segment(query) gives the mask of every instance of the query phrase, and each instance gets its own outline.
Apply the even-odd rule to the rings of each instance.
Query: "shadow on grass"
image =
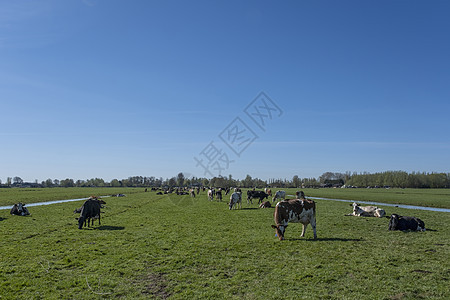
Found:
[[[6,218],[4,218],[0,217],[0,221],[6,220]]]
[[[412,230],[398,230],[396,231],[400,231],[404,233],[423,233],[422,231]],[[426,228],[426,231],[425,232],[429,231],[434,232],[438,231],[437,230]]]
[[[101,226],[96,229],[98,230],[123,230],[126,228],[122,226]]]
[[[287,238],[284,240],[291,241],[305,241],[318,242],[325,241],[330,242],[328,241],[334,242],[332,241],[349,242],[347,241],[360,242],[365,240],[361,238],[357,239],[341,238],[319,238],[315,239],[309,238]]]

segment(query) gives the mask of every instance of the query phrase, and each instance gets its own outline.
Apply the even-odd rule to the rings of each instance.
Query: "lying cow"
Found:
[[[28,210],[23,203],[19,202],[19,203],[13,205],[12,209],[10,210],[10,214],[12,215],[16,215],[23,216],[30,215],[30,214]]]
[[[94,224],[94,219],[98,218],[99,222],[99,225],[101,225],[100,217],[101,213],[100,209],[101,207],[101,203],[99,199],[90,197],[88,200],[86,200],[81,208],[80,216],[78,219],[78,228],[82,230],[83,224],[86,226],[86,220],[88,228],[90,225],[91,220],[92,222],[92,227]],[[104,203],[103,199],[101,201]]]
[[[286,192],[282,190],[280,190],[276,192],[272,200],[272,202],[273,202],[278,199],[280,199],[280,201],[283,200],[285,200]]]
[[[249,205],[249,202],[253,204],[252,200],[254,199],[252,198],[259,199],[258,204],[263,202],[263,200],[268,198],[268,194],[267,194],[263,191],[258,191],[251,190],[247,191],[247,202]]]
[[[414,217],[404,216],[400,216],[396,214],[392,214],[390,218],[388,230],[399,230],[404,231],[408,230],[419,231],[426,231],[425,226],[423,221],[418,218]]]
[[[235,192],[230,196],[229,209],[231,210],[233,209],[233,205],[237,210],[238,206],[240,208],[242,208],[242,200],[241,193],[239,192]]]
[[[284,234],[289,222],[302,223],[302,230],[301,237],[304,237],[307,225],[310,223],[313,229],[314,237],[315,240],[317,238],[316,231],[316,216],[315,202],[310,200],[291,199],[283,201],[277,203],[274,214],[274,220],[276,225],[271,226],[276,229],[276,234],[279,238],[280,241],[284,239]]]
[[[385,216],[385,211],[375,206],[361,206],[355,202],[351,205],[353,206],[353,210],[352,214],[348,214],[351,215],[355,216],[372,217],[376,217],[380,218]]]
[[[271,203],[269,201],[265,201],[258,207],[261,208],[269,208],[271,207]]]

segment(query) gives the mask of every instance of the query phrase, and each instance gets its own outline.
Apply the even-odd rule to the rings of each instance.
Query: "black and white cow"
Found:
[[[80,216],[78,219],[78,228],[82,230],[83,224],[86,226],[86,220],[88,228],[90,226],[90,222],[92,221],[92,225],[94,225],[94,219],[98,218],[99,222],[99,226],[101,224],[100,217],[101,213],[100,208],[101,210],[101,204],[100,200],[94,197],[95,198],[90,198],[84,202],[84,203],[81,208]]]
[[[11,216],[12,215],[16,215],[23,216],[30,215],[29,211],[28,210],[23,203],[19,202],[20,203],[14,204],[14,205],[10,211]]]
[[[304,237],[307,225],[310,224],[313,229],[314,239],[318,238],[317,237],[316,232],[316,213],[315,202],[310,200],[292,199],[278,202],[275,208],[274,217],[275,225],[271,226],[276,229],[276,234],[281,242],[284,238],[284,234],[289,222],[302,223],[302,230],[301,237]]]
[[[222,189],[221,190],[220,187],[216,193],[216,198],[218,201],[222,201]]]
[[[263,202],[263,200],[268,198],[268,194],[267,194],[263,191],[258,191],[251,190],[247,191],[247,204],[252,203],[253,198],[258,199],[258,204]]]
[[[208,197],[209,200],[212,201],[213,201],[214,197],[213,190],[211,189],[209,189],[207,193]]]
[[[404,231],[408,230],[417,231],[425,231],[425,225],[423,221],[416,217],[402,216],[396,214],[392,214],[390,218],[388,230],[399,230]]]

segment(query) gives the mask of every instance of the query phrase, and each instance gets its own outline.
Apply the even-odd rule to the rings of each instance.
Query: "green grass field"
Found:
[[[312,229],[308,227],[305,238],[300,238],[301,224],[291,224],[286,231],[286,240],[280,242],[273,234],[273,208],[257,210],[257,204],[249,205],[244,201],[242,210],[229,211],[226,202],[209,202],[205,193],[193,199],[188,196],[160,195],[140,189],[75,189],[0,190],[0,207],[22,200],[26,203],[120,193],[128,194],[123,198],[107,198],[101,225],[79,230],[73,212],[83,201],[28,208],[32,215],[27,217],[10,216],[8,210],[0,210],[0,299],[90,299],[94,298],[155,299],[420,299],[448,299],[450,295],[450,244],[449,213],[383,207],[389,215],[395,213],[420,217],[429,229],[425,232],[388,232],[388,219],[348,217],[344,215],[352,211],[348,203],[317,200],[317,240],[312,240]],[[414,190],[386,190],[377,202],[388,202],[397,191],[414,194]],[[328,188],[329,195],[312,193],[322,190],[304,190],[308,196],[337,198]],[[423,190],[429,200],[434,193],[449,195],[444,191]],[[445,196],[436,196],[436,200],[448,205]]]

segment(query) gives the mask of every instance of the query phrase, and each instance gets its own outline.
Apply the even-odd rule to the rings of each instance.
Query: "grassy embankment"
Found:
[[[449,213],[410,210],[386,207],[386,212],[417,216],[425,221],[428,232],[387,232],[388,219],[345,217],[351,210],[347,203],[317,200],[318,239],[313,241],[311,228],[307,227],[306,238],[299,238],[301,225],[293,224],[288,227],[285,241],[279,242],[270,226],[273,222],[273,209],[256,209],[258,204],[248,205],[244,202],[242,210],[229,211],[225,202],[209,202],[204,193],[194,199],[188,196],[164,195],[158,196],[154,192],[142,193],[143,189],[114,191],[106,188],[107,194],[126,193],[126,198],[108,198],[100,226],[96,224],[94,228],[78,230],[73,209],[80,206],[83,201],[30,208],[31,216],[25,217],[10,216],[7,210],[0,211],[0,299],[80,299],[125,297],[131,299],[163,298],[186,299],[200,298],[237,299],[360,299],[442,299],[450,297],[449,279],[450,275],[450,242]],[[29,203],[61,199],[61,194],[52,197],[50,192],[31,192],[44,197],[22,198]],[[67,197],[74,198],[106,193],[74,189],[67,189]],[[2,205],[9,205],[19,191],[10,190],[10,195],[2,190],[0,198]],[[306,195],[315,196],[313,192],[322,190],[307,190]],[[316,196],[336,198],[336,196],[321,194]]]

